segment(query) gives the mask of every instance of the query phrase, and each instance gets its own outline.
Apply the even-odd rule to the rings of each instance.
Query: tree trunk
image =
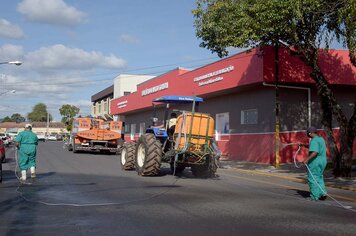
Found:
[[[342,176],[347,177],[351,177],[352,160],[353,146],[354,134],[348,132],[350,131],[349,124],[355,122],[348,122],[346,117],[336,99],[334,95],[330,89],[326,80],[316,63],[313,63],[312,68],[312,77],[316,83],[318,95],[321,97],[322,104],[321,108],[323,113],[323,124],[327,124],[327,136],[329,146],[330,154],[335,155],[331,159],[337,163],[334,163],[334,173],[335,177]],[[332,130],[332,121],[331,114],[335,115],[339,125],[340,129],[339,133],[340,139],[340,151],[338,150]]]
[[[330,155],[332,159],[333,168],[333,172],[334,176],[340,176],[341,174],[341,156],[336,144],[336,140],[335,140],[332,128],[332,108],[330,107],[330,103],[329,103],[324,99],[323,98],[321,102],[322,112],[322,123],[326,133],[327,141],[329,148]]]

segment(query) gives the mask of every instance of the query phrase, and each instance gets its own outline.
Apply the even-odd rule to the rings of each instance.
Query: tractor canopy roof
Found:
[[[203,98],[199,97],[189,96],[162,96],[153,100],[153,102],[162,103],[176,103],[180,104],[185,103],[193,103],[194,99],[196,103],[198,103],[203,102]]]

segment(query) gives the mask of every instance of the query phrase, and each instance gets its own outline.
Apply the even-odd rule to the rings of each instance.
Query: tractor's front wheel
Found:
[[[131,170],[135,169],[135,145],[132,143],[124,143],[122,148],[121,155],[121,165],[123,170]]]
[[[161,162],[162,154],[162,148],[161,143],[157,140],[153,134],[148,133],[142,135],[139,139],[136,146],[136,170],[139,175],[146,176],[155,176],[159,174]]]

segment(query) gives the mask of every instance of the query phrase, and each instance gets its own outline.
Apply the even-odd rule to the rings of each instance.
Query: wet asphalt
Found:
[[[11,147],[7,149],[7,163],[3,164],[3,182],[0,186],[0,235],[176,235],[301,235],[353,235],[356,230],[356,211],[342,209],[330,200],[323,202],[312,202],[306,199],[308,193],[306,184],[293,182],[283,179],[278,179],[238,172],[231,169],[219,169],[217,179],[195,179],[187,168],[180,177],[173,177],[168,165],[163,165],[161,175],[157,177],[142,177],[137,175],[135,171],[123,171],[120,166],[119,155],[109,155],[97,153],[72,153],[63,148],[63,142],[41,142],[38,149],[37,181],[30,184],[20,185],[15,175],[15,149]],[[330,189],[329,192],[342,196],[348,196],[351,200],[340,199],[341,203],[356,209],[356,202],[352,201],[356,193]]]

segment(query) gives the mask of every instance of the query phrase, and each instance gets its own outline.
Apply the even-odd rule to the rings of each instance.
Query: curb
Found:
[[[307,182],[305,178],[302,179],[288,176],[270,173],[266,173],[261,171],[255,170],[247,170],[243,169],[233,168],[233,170],[234,170],[245,173],[252,174],[256,174],[264,176],[274,177],[284,179],[290,180],[296,182],[303,183]],[[328,187],[352,191],[356,191],[356,189],[355,187],[345,186],[336,185],[334,184],[325,182],[325,185]]]

